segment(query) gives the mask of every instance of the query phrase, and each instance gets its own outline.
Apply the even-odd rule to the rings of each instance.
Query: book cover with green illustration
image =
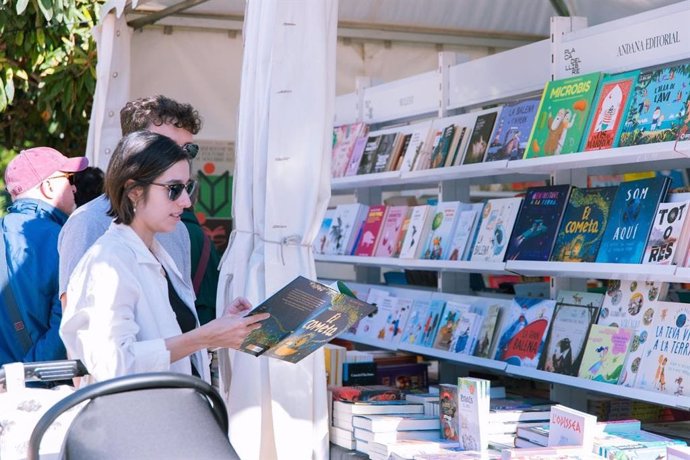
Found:
[[[585,130],[593,99],[601,76],[600,72],[587,74],[548,82],[543,93],[537,117],[532,129],[524,159],[578,152],[581,139]]]

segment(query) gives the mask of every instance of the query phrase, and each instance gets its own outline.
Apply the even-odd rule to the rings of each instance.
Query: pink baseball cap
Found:
[[[76,172],[84,170],[88,165],[88,159],[84,157],[67,158],[55,149],[48,147],[38,147],[24,150],[9,162],[5,172],[5,182],[8,192],[14,197],[34,187],[53,175],[57,172]]]

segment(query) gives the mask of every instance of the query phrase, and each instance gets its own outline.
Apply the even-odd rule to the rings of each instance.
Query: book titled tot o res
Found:
[[[272,315],[261,323],[261,328],[251,331],[238,350],[257,356],[262,355],[294,363],[298,362],[349,328],[362,318],[377,311],[375,306],[356,299],[350,290],[341,282],[336,283],[337,290],[327,285],[299,276],[247,314],[250,315],[266,312]]]

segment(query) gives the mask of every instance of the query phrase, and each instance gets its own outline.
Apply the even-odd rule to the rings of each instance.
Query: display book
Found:
[[[338,282],[332,287],[298,276],[247,314],[252,315],[265,312],[270,313],[270,317],[263,321],[260,328],[251,332],[237,350],[257,356],[261,355],[293,363],[298,362],[353,325],[361,318],[376,311],[376,307],[357,299],[344,283]]]

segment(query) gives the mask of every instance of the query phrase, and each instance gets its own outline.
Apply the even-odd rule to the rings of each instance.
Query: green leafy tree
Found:
[[[11,158],[21,149],[41,145],[52,146],[68,156],[77,156],[84,154],[88,130],[88,124],[96,78],[96,46],[90,32],[97,19],[97,9],[100,3],[90,0],[0,0],[0,172],[4,177],[4,169]]]

